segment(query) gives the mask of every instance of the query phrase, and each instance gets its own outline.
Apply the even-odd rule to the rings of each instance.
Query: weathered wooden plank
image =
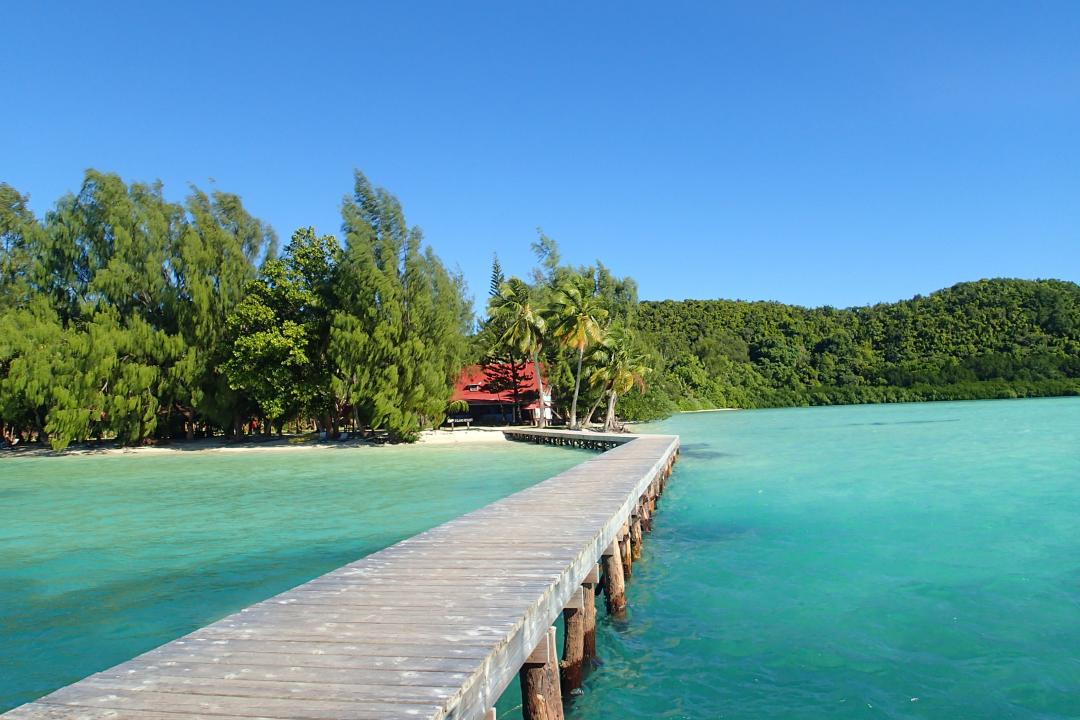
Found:
[[[358,626],[369,626],[381,633],[390,632],[404,635],[447,632],[459,632],[473,628],[495,632],[505,632],[518,622],[520,613],[489,614],[485,617],[478,614],[474,616],[468,614],[433,616],[422,613],[391,615],[384,613],[359,613],[315,606],[299,607],[293,605],[262,610],[254,610],[244,614],[241,620],[226,619],[220,622],[226,627],[241,628],[261,627],[270,632],[279,627],[329,627],[356,630]]]
[[[274,628],[265,628],[257,624],[241,625],[233,627],[216,624],[203,629],[203,633],[226,637],[290,640],[317,640],[330,636],[343,640],[361,640],[373,643],[429,643],[433,642],[454,643],[460,642],[472,644],[478,641],[494,643],[505,638],[510,628],[471,627],[455,628],[438,628],[405,632],[406,625],[388,625],[376,627],[362,624],[355,628],[331,624],[303,623],[286,623]]]
[[[24,705],[8,712],[3,716],[8,720],[178,720],[177,714],[170,712],[131,710],[119,710],[108,708],[88,708],[65,705],[55,705],[39,701],[34,703]],[[188,720],[250,720],[249,717],[232,715],[216,714],[212,715],[189,711],[182,716]]]
[[[439,703],[417,703],[343,702],[273,698],[256,699],[232,696],[212,696],[183,693],[168,693],[133,689],[120,693],[89,687],[78,683],[57,691],[49,696],[49,704],[82,708],[151,711],[184,715],[190,713],[209,715],[223,714],[239,716],[310,720],[376,720],[402,718],[430,717],[439,710]]]
[[[134,665],[128,663],[90,677],[130,683],[164,676],[212,679],[244,679],[254,681],[282,681],[312,683],[326,682],[343,685],[366,685],[446,687],[458,687],[469,676],[466,670],[453,671],[438,669],[424,671],[387,668],[347,667],[307,664],[312,658],[283,657],[271,655],[271,659],[281,659],[279,664],[270,664],[257,654],[249,653],[241,657],[225,656],[218,662],[172,661]],[[256,664],[248,664],[237,662],[249,656],[265,662]]]
[[[293,678],[255,679],[238,674],[222,677],[178,676],[168,674],[170,668],[150,674],[143,674],[136,678],[97,674],[87,678],[78,684],[88,692],[123,693],[132,689],[132,682],[136,683],[134,693],[154,692],[218,698],[231,697],[256,700],[267,699],[281,699],[307,702],[314,700],[362,704],[366,702],[403,703],[414,705],[427,702],[435,706],[442,704],[459,691],[460,681],[439,687],[423,685],[394,685],[383,683],[366,684],[354,683],[343,684],[325,680],[297,680]]]
[[[268,606],[245,610],[241,617],[249,621],[253,618],[272,616],[276,618],[308,618],[322,622],[335,622],[385,624],[411,623],[450,626],[484,624],[499,621],[514,621],[520,614],[516,607],[500,609],[474,606],[455,612],[448,612],[443,605],[434,605],[424,608],[408,608],[400,606],[381,611],[342,605],[334,606],[285,604],[280,606]]]
[[[440,605],[433,605],[425,598],[403,597],[396,603],[394,593],[345,595],[313,593],[287,601],[286,605],[294,607],[316,607],[354,609],[359,612],[390,610],[399,609],[405,611],[440,611],[448,613],[455,613],[477,607],[482,607],[492,611],[515,610],[522,612],[536,604],[537,596],[527,597],[519,595],[493,595],[484,596],[463,594],[443,597]]]
[[[176,659],[193,659],[197,656],[207,656],[249,652],[271,655],[275,654],[297,659],[302,655],[326,659],[337,656],[359,658],[378,656],[406,659],[435,657],[458,658],[470,658],[483,657],[490,649],[491,642],[487,638],[474,642],[445,643],[439,639],[424,639],[415,637],[387,637],[374,640],[367,639],[357,640],[320,636],[313,640],[292,640],[280,637],[266,638],[230,637],[221,633],[207,632],[194,641],[183,644],[169,643],[127,662],[155,662]]]
[[[287,667],[385,670],[397,672],[461,672],[471,669],[490,652],[490,645],[477,646],[428,644],[347,644],[307,643],[322,648],[317,652],[290,652],[284,645],[300,645],[305,643],[233,640],[237,643],[249,643],[262,646],[262,651],[244,649],[219,651],[205,650],[186,652],[169,651],[161,655],[150,657],[144,655],[114,668],[124,670],[142,667],[190,664],[208,664],[216,668],[237,668],[263,666],[271,668]]]

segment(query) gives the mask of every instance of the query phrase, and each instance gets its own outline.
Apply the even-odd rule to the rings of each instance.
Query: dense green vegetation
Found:
[[[0,417],[7,438],[48,440],[54,448],[93,438],[114,438],[127,444],[157,438],[280,429],[287,422],[311,419],[331,435],[342,425],[386,431],[392,438],[411,439],[420,427],[440,422],[465,353],[472,318],[461,278],[451,275],[405,220],[399,201],[357,172],[353,191],[342,204],[344,242],[301,228],[278,258],[273,231],[247,213],[237,195],[193,189],[183,204],[166,201],[160,185],[126,184],[116,176],[89,170],[78,193],[64,197],[40,220],[28,210],[25,196],[0,183]]]
[[[399,201],[357,172],[352,192],[342,201],[342,240],[301,227],[279,255],[273,231],[246,211],[237,195],[193,189],[182,204],[165,200],[160,184],[126,184],[117,176],[88,170],[79,192],[60,199],[41,219],[34,216],[17,190],[0,182],[0,414],[5,438],[46,441],[56,448],[97,437],[135,444],[149,439],[280,431],[289,423],[335,434],[343,427],[410,441],[421,428],[441,424],[458,371],[466,361],[498,362],[516,389],[518,368],[541,368],[554,420],[574,426],[602,419],[608,429],[623,420],[652,419],[683,409],[989,398],[1080,394],[1080,286],[1062,281],[990,280],[963,284],[913,300],[853,309],[809,309],[775,303],[731,301],[638,302],[633,279],[616,277],[601,263],[577,267],[561,264],[557,244],[542,233],[533,245],[538,263],[528,279],[505,277],[496,257],[485,317],[475,329],[462,278],[450,273],[406,221]]]
[[[636,326],[655,350],[657,370],[645,395],[628,395],[622,408],[628,417],[658,417],[677,409],[709,407],[751,407],[1023,397],[1080,393],[1080,286],[1070,282],[997,279],[960,284],[927,296],[889,304],[840,310],[827,307],[810,309],[770,302],[715,301],[643,302],[638,309]]]

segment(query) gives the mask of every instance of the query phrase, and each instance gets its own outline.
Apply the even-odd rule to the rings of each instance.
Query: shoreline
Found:
[[[255,452],[259,451],[278,452],[325,450],[341,450],[392,447],[406,447],[411,444],[395,444],[379,443],[360,438],[334,441],[320,440],[311,436],[282,436],[259,441],[231,442],[223,438],[205,438],[188,441],[184,440],[165,445],[129,447],[120,446],[70,447],[58,452],[46,447],[6,448],[0,451],[0,458],[24,458],[84,456],[132,455],[202,454]],[[485,444],[509,442],[498,428],[459,428],[452,431],[444,429],[422,431],[415,445],[432,446]]]
[[[702,413],[725,412],[732,412],[741,410],[743,408],[709,408],[711,409],[686,410],[678,411],[678,414],[693,414]]]

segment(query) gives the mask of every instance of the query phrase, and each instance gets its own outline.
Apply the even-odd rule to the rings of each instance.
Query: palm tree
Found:
[[[491,315],[505,328],[498,342],[512,351],[519,352],[529,357],[533,364],[539,396],[539,427],[546,427],[546,406],[543,382],[539,358],[543,347],[546,322],[542,314],[535,304],[529,286],[518,278],[511,278],[499,285],[497,294],[490,301]]]
[[[644,377],[650,370],[643,355],[638,351],[632,335],[622,326],[613,326],[591,357],[596,364],[596,368],[590,376],[590,383],[603,387],[606,392],[608,403],[604,426],[604,430],[610,432],[615,426],[615,407],[617,399],[635,386],[645,391]]]
[[[607,415],[604,419],[604,430],[609,433],[616,428],[615,405],[620,396],[630,392],[635,385],[644,392],[645,388],[645,377],[650,369],[646,363],[645,355],[639,352],[633,336],[630,331],[621,326],[615,326],[610,329],[592,357],[596,367],[589,379],[592,384],[602,385],[607,395],[608,404]]]
[[[571,428],[578,429],[580,425],[577,415],[577,407],[580,388],[582,363],[585,351],[592,343],[599,342],[603,336],[603,322],[607,317],[607,311],[600,306],[598,298],[590,293],[583,293],[578,283],[568,282],[557,289],[552,307],[552,314],[557,320],[556,334],[566,347],[577,351],[577,368],[575,376],[575,388],[570,412]]]

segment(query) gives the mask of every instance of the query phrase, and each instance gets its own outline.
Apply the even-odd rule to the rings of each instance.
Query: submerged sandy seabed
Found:
[[[179,453],[279,452],[337,449],[376,448],[387,446],[360,439],[324,441],[302,437],[284,437],[255,442],[235,443],[219,438],[183,441],[168,445],[136,447],[73,447],[60,452],[55,452],[47,448],[31,447],[0,452],[0,457],[24,457],[45,456],[134,454],[145,455]],[[417,445],[445,445],[508,442],[499,428],[457,428],[451,431],[443,429],[422,431]]]

